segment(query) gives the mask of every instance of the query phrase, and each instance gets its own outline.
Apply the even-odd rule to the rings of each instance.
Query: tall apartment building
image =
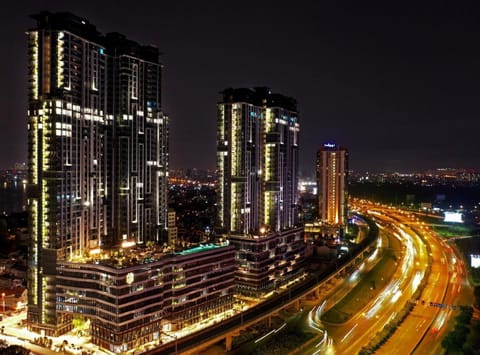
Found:
[[[344,225],[347,221],[347,188],[348,166],[348,150],[333,143],[325,143],[319,150],[317,154],[317,175],[318,197],[318,207],[319,219],[331,225]]]
[[[299,125],[296,101],[292,98],[272,93],[268,88],[242,89],[227,89],[223,91],[223,101],[218,104],[217,153],[218,193],[218,225],[229,233],[239,233],[243,234],[256,233],[263,227],[272,232],[277,232],[287,228],[291,228],[297,224],[298,145]]]
[[[218,226],[226,235],[231,243],[237,247],[236,259],[238,264],[237,279],[239,290],[244,293],[257,294],[268,291],[297,274],[301,268],[301,260],[293,261],[303,256],[302,230],[297,228],[298,143],[300,127],[295,99],[271,92],[267,87],[253,88],[226,89],[222,92],[223,100],[218,105],[217,149],[218,197]]]
[[[159,60],[159,51],[154,47],[141,45],[118,34],[101,34],[86,20],[67,13],[42,12],[32,17],[37,21],[36,27],[28,31],[28,142],[29,168],[28,191],[30,226],[28,322],[30,329],[50,335],[61,333],[70,327],[68,316],[58,312],[56,304],[57,266],[60,262],[80,259],[96,248],[114,246],[126,240],[141,244],[149,240],[157,240],[166,227],[167,209],[166,201],[168,166],[168,118],[162,114],[160,83],[162,66]]]

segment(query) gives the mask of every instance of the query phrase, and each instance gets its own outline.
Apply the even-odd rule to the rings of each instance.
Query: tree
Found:
[[[474,291],[475,301],[476,305],[480,307],[480,286],[476,286],[474,289]]]
[[[442,347],[448,352],[456,348],[456,346],[454,338],[453,331],[452,331],[443,338],[441,342]]]
[[[467,338],[469,332],[469,328],[462,324],[457,323],[454,329],[448,334],[443,339],[441,343],[443,348],[448,352],[451,351],[457,351],[463,347]]]
[[[156,245],[157,244],[153,241],[150,240],[146,242],[146,245],[147,249],[152,250],[153,250]]]
[[[460,307],[461,311],[460,314],[456,317],[456,321],[461,324],[470,324],[471,319],[473,314],[473,308],[471,307],[466,306],[462,306]]]
[[[81,335],[83,331],[84,331],[89,328],[90,322],[85,318],[81,316],[74,316],[72,323],[77,332]]]
[[[467,338],[469,332],[469,328],[465,327],[467,326],[457,324],[454,329],[453,331],[453,335],[455,344],[458,349],[461,349]]]
[[[25,348],[18,345],[12,345],[7,348],[2,350],[2,354],[7,355],[27,355],[31,352],[29,350]]]

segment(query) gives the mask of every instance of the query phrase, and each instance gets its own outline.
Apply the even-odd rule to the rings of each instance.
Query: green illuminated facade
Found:
[[[297,204],[299,125],[296,101],[292,98],[273,93],[267,88],[241,89],[224,89],[223,100],[218,105],[217,150],[217,160],[218,182],[217,188],[218,204],[218,227],[236,249],[235,257],[237,265],[236,278],[238,292],[245,295],[256,297],[271,291],[302,275],[304,255],[303,228],[298,226],[297,213]]]
[[[296,101],[292,98],[270,92],[269,88],[256,88],[254,89],[227,89],[223,91],[223,101],[218,104],[217,153],[218,185],[218,225],[228,233],[247,234],[256,233],[261,230],[275,232],[294,227],[297,223],[298,146],[299,132],[300,127],[296,105]]]
[[[133,42],[118,34],[101,34],[86,20],[67,13],[42,13],[32,16],[38,22],[36,27],[28,31],[28,140],[29,167],[28,196],[30,224],[28,324],[30,329],[50,335],[62,333],[72,325],[68,317],[58,312],[56,294],[56,267],[60,261],[78,260],[97,248],[112,246],[126,240],[140,245],[149,240],[157,240],[166,227],[167,205],[166,201],[168,166],[168,118],[161,112],[161,68],[158,49]]]

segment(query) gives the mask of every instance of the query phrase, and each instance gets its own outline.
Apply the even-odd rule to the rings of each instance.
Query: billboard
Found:
[[[444,212],[444,222],[463,223],[463,217],[462,213],[456,212],[451,212],[448,211]]]
[[[479,268],[480,266],[480,255],[477,255],[471,254],[471,267],[474,268]]]

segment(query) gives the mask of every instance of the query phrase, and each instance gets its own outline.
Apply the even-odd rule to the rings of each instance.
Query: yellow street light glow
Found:
[[[123,241],[121,245],[122,248],[127,248],[131,247],[135,245],[135,242],[131,241]]]
[[[93,249],[89,251],[89,254],[92,255],[96,255],[101,253],[101,249],[99,248],[95,248],[97,249]]]

